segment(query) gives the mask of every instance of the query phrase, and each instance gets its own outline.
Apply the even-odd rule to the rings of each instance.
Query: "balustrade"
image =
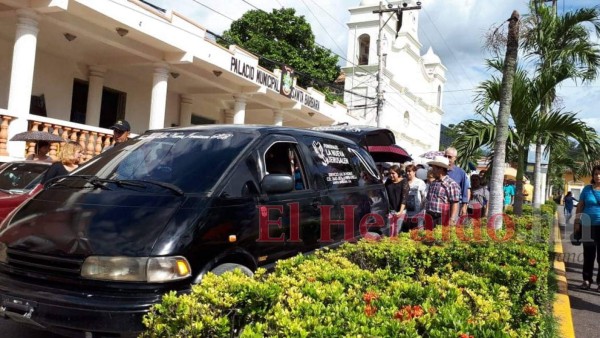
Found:
[[[92,130],[85,129],[85,125],[79,125],[79,129],[63,125],[58,121],[53,123],[30,120],[28,130],[35,131],[45,131],[61,137],[65,140],[76,142],[82,146],[83,161],[86,161],[99,154],[105,146],[112,144],[113,133],[104,133]],[[0,156],[8,156],[7,146],[8,138],[8,130],[12,116],[0,115],[1,122],[0,125]],[[51,144],[50,151],[48,155],[57,161],[60,151],[61,143],[56,142]],[[28,142],[25,149],[25,157],[36,152],[35,142]],[[67,123],[73,125],[73,123],[64,121]]]

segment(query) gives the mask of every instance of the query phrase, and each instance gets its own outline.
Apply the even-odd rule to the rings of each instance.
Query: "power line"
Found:
[[[327,14],[330,18],[341,26],[345,29],[349,28],[344,24],[339,22],[339,21],[327,11],[320,6],[316,1],[312,0],[309,0],[313,3],[320,9]]]
[[[235,20],[228,16],[200,2],[196,0],[191,0],[194,2],[216,13],[232,21],[236,21]]]
[[[235,20],[213,8],[209,7],[200,2],[196,0],[191,0],[194,2],[222,16],[228,19],[233,22]],[[325,87],[335,88],[335,86],[330,84],[325,84],[319,80],[309,76],[308,75],[298,71],[296,73],[316,82],[322,86]],[[349,61],[340,55],[321,45],[315,42],[316,45],[327,50],[351,64],[354,64]],[[245,0],[242,1],[255,9],[263,12],[268,14],[269,13],[257,7],[253,4]],[[275,61],[267,58],[261,55],[258,55],[263,59],[275,64],[282,65],[284,63]],[[213,32],[207,31],[211,34],[225,41],[226,41],[223,37]],[[354,94],[362,97],[366,97],[366,96],[344,89],[342,89],[346,92]],[[376,77],[371,73],[361,67],[357,67],[367,73],[370,77]],[[228,43],[232,43],[231,41],[227,41]]]
[[[318,18],[312,11],[309,6],[308,6],[304,0],[301,0],[301,1],[315,19],[319,25],[324,30],[327,35],[332,41],[335,45],[342,53],[344,52],[342,48],[338,45],[334,38],[330,35],[327,29],[323,26]]]
[[[343,56],[334,52],[331,49],[324,46],[315,41],[315,45],[319,46],[319,47],[330,51],[330,52],[354,67],[358,68],[364,71],[369,74],[369,76],[375,77],[375,75],[363,68],[347,59]],[[258,10],[268,14],[266,11],[257,7],[251,3],[245,0],[241,0],[245,3]],[[314,17],[317,18],[308,7],[304,1],[303,2],[304,4]],[[328,35],[327,29],[324,28],[317,19],[317,21]],[[337,44],[334,39],[330,36],[330,37],[336,46],[341,49]],[[232,21],[236,21],[234,20],[230,19]]]

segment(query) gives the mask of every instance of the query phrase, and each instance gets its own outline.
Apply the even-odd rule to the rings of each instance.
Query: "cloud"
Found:
[[[422,8],[419,12],[419,39],[423,46],[422,54],[431,46],[447,68],[443,108],[445,112],[443,119],[444,124],[456,123],[474,116],[474,89],[483,81],[491,77],[492,71],[485,68],[485,59],[491,55],[483,49],[485,34],[492,29],[504,25],[514,9],[524,16],[528,11],[528,0],[510,0],[496,1],[474,0],[421,0]],[[229,27],[232,22],[214,11],[217,11],[235,20],[242,16],[244,12],[254,9],[249,3],[266,11],[283,6],[295,8],[298,15],[303,15],[311,25],[318,43],[341,55],[340,64],[345,66],[348,32],[349,8],[357,7],[362,0],[278,0],[265,2],[256,0],[233,0],[229,1],[187,0],[172,1],[164,0],[149,0],[162,8],[171,8],[196,21],[210,31],[220,34]],[[595,121],[593,109],[600,100],[599,83],[590,86],[574,88],[572,84],[561,87],[558,94],[562,96],[566,111],[578,112],[579,117],[591,121]],[[576,8],[596,6],[598,0],[580,0],[575,2],[559,1],[559,12]]]

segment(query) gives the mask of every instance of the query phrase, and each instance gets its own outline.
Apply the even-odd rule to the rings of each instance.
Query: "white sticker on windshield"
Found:
[[[157,132],[159,133],[154,133],[146,135],[143,135],[138,138],[143,139],[162,139],[169,138],[184,139],[188,138],[195,139],[209,139],[226,140],[234,136],[230,133],[223,133],[211,135],[206,135],[199,133],[195,132],[191,133],[181,132]]]

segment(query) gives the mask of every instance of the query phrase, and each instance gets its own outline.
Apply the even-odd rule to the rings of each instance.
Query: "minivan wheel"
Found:
[[[225,263],[217,266],[210,271],[216,275],[221,275],[226,272],[236,270],[234,269],[238,269],[245,275],[251,277],[254,275],[253,271],[251,270],[247,267],[243,265],[234,263]]]

